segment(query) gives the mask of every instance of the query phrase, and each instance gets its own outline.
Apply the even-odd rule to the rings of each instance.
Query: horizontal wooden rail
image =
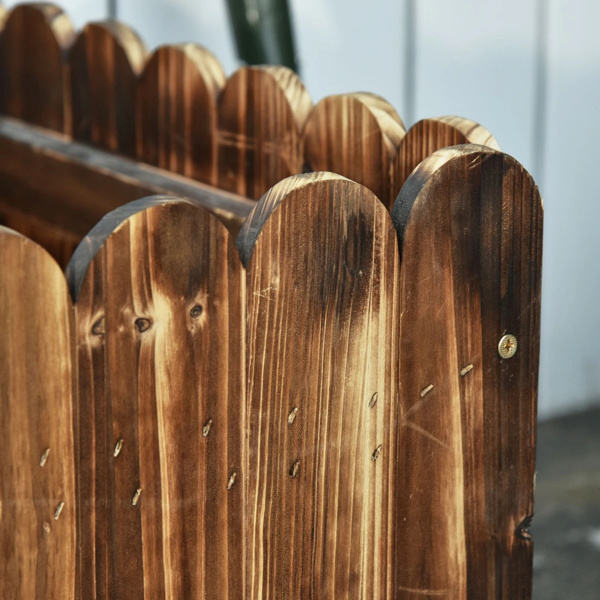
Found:
[[[65,136],[6,117],[0,118],[0,223],[23,233],[46,248],[64,268],[82,237],[108,212],[128,202],[148,194],[173,194],[191,200],[213,212],[235,235],[254,204],[239,196],[121,156],[71,141]]]

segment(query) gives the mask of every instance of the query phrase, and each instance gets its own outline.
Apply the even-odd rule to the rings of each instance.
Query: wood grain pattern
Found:
[[[464,145],[438,151],[421,163],[405,183],[391,214],[398,229],[401,247],[400,379],[401,383],[398,470],[403,482],[397,496],[397,588],[400,598],[438,597],[450,599],[529,599],[531,592],[532,543],[526,529],[533,510],[536,407],[539,348],[542,221],[542,202],[532,178],[512,157],[482,146]],[[506,332],[516,336],[519,348],[513,359],[501,360],[497,343]]]
[[[219,142],[218,167],[218,187],[257,200],[271,187],[286,177],[302,172],[302,154],[300,134],[312,105],[309,95],[299,78],[289,69],[282,67],[244,67],[235,72],[228,81],[219,99],[218,112]]]
[[[194,43],[159,47],[148,60],[139,82],[137,99],[138,107],[138,158],[146,162],[209,184],[217,185],[217,98],[225,84],[225,75],[220,64],[209,51]]]
[[[244,272],[233,242],[224,226],[207,211],[186,201],[167,197],[151,197],[127,205],[106,216],[80,245],[68,269],[69,284],[76,299],[79,381],[81,563],[80,572],[84,597],[114,599],[243,598],[244,527],[242,443],[245,418],[244,297]],[[236,485],[227,486],[234,472]]]
[[[248,586],[245,598],[392,598],[392,577],[395,479],[394,475],[397,362],[396,329],[399,261],[395,233],[387,210],[368,189],[335,174],[311,174],[287,178],[262,198],[240,232],[237,243],[247,267],[249,447],[248,534]]]
[[[391,105],[378,95],[366,93],[349,94],[330,96],[320,101],[312,111],[306,125],[303,136],[305,157],[305,169],[315,171],[333,171],[364,185],[390,206],[395,198],[396,194],[392,196],[390,178],[390,168],[405,132],[403,122]]]
[[[423,119],[412,126],[406,134],[399,147],[391,168],[392,190],[392,203],[408,177],[419,163],[438,150],[447,147],[462,144],[472,144],[483,145],[496,150],[500,149],[497,142],[489,131],[474,121],[456,116],[445,116],[441,117]]]
[[[12,227],[46,248],[64,269],[78,243],[104,215],[117,207],[149,194],[175,194],[195,202],[211,211],[236,235],[255,203],[235,195],[147,165],[82,144],[69,141],[63,136],[39,129],[9,118],[0,119],[0,223]]]
[[[75,139],[88,142],[100,148],[118,152],[132,157],[136,156],[136,126],[135,117],[136,95],[136,80],[144,65],[146,54],[145,45],[132,29],[115,21],[89,23],[78,36],[69,53],[71,121],[69,131]]]
[[[0,226],[0,427],[1,452],[0,467],[0,597],[4,599],[44,598],[50,600],[73,600],[75,592],[76,516],[73,421],[72,308],[65,280],[59,267],[42,248],[11,230]]]
[[[38,125],[58,131],[64,131],[65,119],[63,73],[63,56],[73,39],[73,28],[68,18],[58,7],[48,3],[35,3],[16,6],[9,14],[0,39],[0,113],[13,116]]]

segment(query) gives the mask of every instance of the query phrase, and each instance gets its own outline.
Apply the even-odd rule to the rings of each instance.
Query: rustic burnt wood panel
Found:
[[[63,67],[64,55],[73,38],[73,29],[68,17],[57,7],[48,3],[35,3],[16,6],[9,14],[0,38],[0,114],[10,115],[57,131],[63,131],[65,126]]]
[[[138,158],[143,161],[215,186],[217,182],[217,98],[225,84],[225,75],[219,62],[209,51],[195,44],[187,44],[159,47],[148,60],[138,85],[137,107],[138,127]]]
[[[408,177],[420,162],[424,160],[434,152],[445,147],[469,143],[487,146],[496,150],[500,149],[497,142],[489,131],[474,121],[456,116],[446,116],[442,117],[423,119],[412,126],[408,131],[400,144],[398,152],[393,162],[391,170],[393,202]]]
[[[483,146],[466,145],[440,150],[420,164],[406,182],[391,213],[398,229],[401,244],[400,393],[400,418],[397,468],[403,483],[397,493],[397,590],[405,593],[397,597],[418,598],[419,594],[452,599],[525,599],[530,598],[532,543],[526,528],[533,511],[533,486],[539,341],[542,208],[539,192],[529,174],[511,157]],[[514,357],[502,360],[497,347],[505,333],[515,335],[519,346]]]
[[[79,462],[81,577],[84,598],[243,598],[244,532],[243,482],[245,477],[242,447],[245,417],[244,300],[244,271],[232,239],[223,225],[210,213],[186,201],[167,197],[152,197],[129,204],[108,215],[88,235],[77,250],[66,273],[76,302],[79,378]]]
[[[65,280],[59,267],[42,248],[11,230],[0,226],[0,427],[1,452],[0,467],[0,598],[44,598],[50,600],[75,599],[76,509],[73,421],[72,308]]]
[[[236,235],[254,203],[240,197],[140,163],[81,144],[69,141],[64,137],[6,118],[0,119],[0,224],[8,225],[45,247],[64,268],[76,246],[91,228],[107,213],[121,205],[149,194],[170,193],[187,198],[210,210]]]
[[[135,32],[125,25],[114,21],[89,23],[78,36],[69,53],[68,66],[69,71],[71,116],[70,132],[75,139],[90,143],[97,147],[121,153],[132,157],[136,157],[136,133],[135,114],[137,77],[143,68],[146,56],[145,46]]]
[[[333,171],[364,185],[372,191],[390,207],[396,195],[392,197],[390,181],[390,168],[405,132],[403,123],[392,106],[379,96],[367,93],[350,94],[330,96],[320,101],[310,114],[303,136],[305,159],[305,169],[316,171]]]
[[[296,176],[279,183],[262,198],[240,232],[237,243],[247,267],[249,447],[248,481],[248,586],[245,598],[393,598],[393,546],[395,478],[395,437],[397,362],[398,277],[399,261],[395,234],[388,211],[369,190],[340,176],[326,173]]]
[[[219,144],[218,155],[218,187],[257,200],[271,187],[286,177],[302,172],[302,154],[300,134],[312,105],[310,98],[303,84],[293,71],[284,67],[244,67],[235,72],[228,81],[219,99],[218,110]]]

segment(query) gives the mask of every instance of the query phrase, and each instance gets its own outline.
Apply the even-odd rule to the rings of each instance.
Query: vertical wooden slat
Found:
[[[455,116],[446,116],[442,117],[423,119],[416,123],[409,129],[401,143],[392,164],[391,171],[393,202],[406,180],[418,164],[434,152],[445,147],[469,143],[483,145],[499,151],[499,146],[490,132],[482,126],[471,120]]]
[[[392,598],[394,472],[397,363],[396,331],[399,261],[395,233],[387,210],[369,190],[340,176],[320,173],[297,176],[280,182],[262,198],[240,232],[237,243],[247,267],[249,457],[247,598]]]
[[[219,99],[218,110],[219,139],[218,144],[218,187],[254,199],[260,198],[269,188],[288,176],[302,172],[302,155],[300,133],[312,106],[311,100],[303,84],[293,71],[283,67],[244,67],[235,72],[228,81]]]
[[[315,171],[333,171],[360,183],[372,191],[387,205],[391,206],[396,195],[391,193],[390,176],[390,168],[405,132],[402,121],[392,106],[381,97],[367,93],[355,93],[342,95],[330,96],[320,101],[310,114],[303,135],[305,159],[305,169]]]
[[[125,25],[114,21],[89,23],[78,36],[69,54],[70,99],[71,113],[70,132],[75,139],[88,142],[98,147],[132,156],[136,155],[135,105],[136,79],[143,67],[146,55],[145,46],[135,32]]]
[[[138,158],[143,161],[212,185],[217,183],[216,139],[217,119],[217,98],[225,83],[225,75],[217,59],[207,50],[194,43],[159,47],[149,59],[140,78],[137,95],[138,139]]]
[[[244,415],[244,275],[237,251],[225,227],[204,209],[182,200],[156,196],[134,202],[108,214],[82,242],[68,269],[69,282],[76,298],[80,399],[80,460],[81,578],[87,598],[243,598],[244,527],[242,443]],[[226,485],[235,472],[233,486]]]
[[[398,472],[404,482],[397,493],[397,588],[406,599],[420,594],[451,599],[526,599],[530,597],[532,545],[526,528],[532,514],[539,337],[542,226],[542,202],[531,176],[512,157],[482,146],[464,145],[438,151],[419,165],[404,186],[391,212],[401,241],[400,410]],[[501,359],[497,346],[504,334],[516,335],[518,348],[513,358]]]
[[[63,132],[65,125],[64,92],[63,76],[64,68],[64,55],[73,38],[73,30],[70,20],[58,7],[48,3],[35,3],[16,6],[9,14],[0,39],[0,113],[16,117],[34,124]]]
[[[73,599],[75,592],[76,506],[73,428],[73,383],[72,308],[64,276],[55,261],[39,246],[11,230],[0,226],[0,417],[0,437],[2,448],[0,463],[0,598],[18,598]]]

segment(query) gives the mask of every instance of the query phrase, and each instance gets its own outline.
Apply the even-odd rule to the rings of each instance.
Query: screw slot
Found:
[[[375,392],[372,396],[368,404],[368,408],[371,409],[374,407],[377,401],[378,397],[378,392]]]
[[[138,503],[142,492],[142,488],[138,488],[135,493],[132,499],[132,506],[136,506]]]
[[[375,462],[381,453],[382,449],[382,444],[379,444],[375,449],[371,456],[371,460],[374,462]]]
[[[296,418],[298,411],[298,407],[294,407],[289,414],[287,420],[289,425],[293,424]]]
[[[295,478],[298,474],[300,466],[300,459],[297,459],[291,466],[289,470],[289,475],[291,478]]]
[[[58,505],[55,511],[54,516],[54,520],[58,520],[65,505],[65,501],[61,501]]]
[[[116,459],[120,453],[123,446],[123,439],[119,438],[114,448],[113,453],[113,455]]]
[[[40,467],[44,467],[48,459],[49,454],[50,452],[50,448],[46,448],[41,456],[40,461]]]
[[[498,344],[498,353],[502,359],[508,359],[513,357],[516,353],[518,344],[517,339],[514,335],[510,334],[505,334],[500,340]]]
[[[230,476],[226,487],[227,491],[231,490],[235,482],[237,476],[237,472],[234,471]]]

